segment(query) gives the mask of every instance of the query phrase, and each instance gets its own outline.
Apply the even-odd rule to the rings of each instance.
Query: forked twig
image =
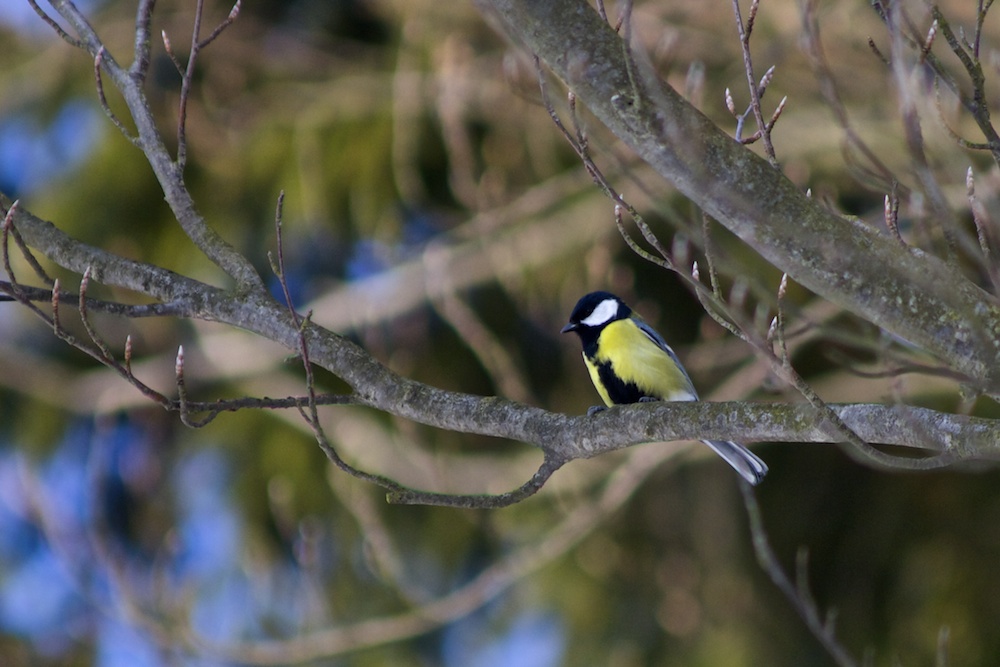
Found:
[[[761,106],[761,98],[774,68],[770,67],[759,85],[755,77],[750,47],[750,40],[759,6],[759,0],[751,0],[749,14],[745,25],[742,17],[739,5],[739,0],[732,0],[733,11],[737,24],[737,28],[742,50],[743,61],[751,99],[750,106],[757,125],[757,132],[754,136],[762,139],[766,156],[771,164],[777,168],[778,164],[771,136],[771,131],[786,101],[782,100],[770,121],[765,122]],[[741,127],[737,128],[737,137],[739,140]],[[750,143],[753,139],[744,142]]]
[[[186,165],[187,153],[187,139],[186,135],[187,105],[193,81],[198,56],[201,50],[209,45],[227,28],[237,19],[241,6],[241,0],[236,1],[227,17],[217,26],[208,37],[201,40],[200,36],[204,5],[204,0],[197,0],[193,24],[190,51],[186,67],[182,71],[182,80],[178,110],[177,138],[178,142],[176,162],[182,173]],[[180,62],[173,53],[165,30],[163,36],[165,46],[176,67],[181,70]]]

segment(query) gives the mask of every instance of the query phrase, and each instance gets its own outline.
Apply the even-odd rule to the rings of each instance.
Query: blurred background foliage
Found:
[[[131,387],[58,341],[24,309],[3,303],[0,325],[0,658],[4,665],[199,665],[300,662],[343,665],[824,665],[832,661],[755,563],[733,471],[695,446],[657,443],[566,467],[536,498],[494,513],[384,505],[380,491],[333,471],[296,414],[246,411],[193,431],[144,402]],[[295,300],[320,324],[353,337],[395,371],[444,388],[507,397],[574,414],[597,402],[574,341],[557,334],[577,297],[596,288],[623,295],[676,346],[705,398],[795,400],[742,345],[707,317],[674,277],[632,255],[614,228],[612,210],[542,108],[532,64],[492,30],[471,4],[410,0],[246,1],[237,22],[202,55],[188,111],[188,185],[209,223],[269,275],[275,201],[285,190],[285,256]],[[838,634],[849,653],[877,665],[931,664],[945,627],[953,665],[1000,663],[1000,498],[992,466],[907,476],[864,470],[832,446],[765,444],[757,447],[772,469],[758,493],[774,547],[789,571],[807,550],[809,579],[819,605],[836,609]],[[57,38],[22,1],[0,7],[0,189],[79,239],[210,282],[225,280],[181,234],[143,157],[104,117],[95,97],[92,61]],[[881,225],[883,193],[858,176],[802,47],[801,8],[790,0],[765,0],[752,42],[757,73],[778,65],[764,105],[790,98],[773,138],[786,175],[837,209]],[[502,492],[526,480],[540,456],[523,445],[443,432],[358,408],[325,409],[330,436],[352,462],[422,488],[461,492]],[[94,323],[115,348],[132,334],[137,376],[170,394],[177,345],[187,349],[188,391],[196,398],[302,394],[301,368],[282,348],[206,322],[121,321],[97,315]],[[795,365],[827,401],[898,401],[995,416],[994,404],[964,399],[956,383],[924,375],[858,376],[851,367],[885,369],[878,352],[892,345],[873,327],[792,286],[793,323],[815,323],[792,347]],[[748,100],[730,3],[650,0],[636,5],[638,40],[662,75],[725,128],[735,127],[723,100],[729,87],[740,110]],[[866,44],[886,34],[867,2],[837,2],[818,7],[827,55],[855,128],[889,166],[905,174],[907,159],[888,75]],[[704,265],[705,229],[701,215],[581,113],[598,163],[644,214],[664,241]],[[708,227],[714,261],[727,290],[739,279],[751,302],[771,306],[780,275],[715,224]],[[927,124],[927,143],[957,211],[964,211],[964,174],[970,163],[981,171],[978,196],[993,209],[999,177],[984,158],[956,148],[941,125]],[[147,91],[167,144],[175,147],[179,77],[157,39]],[[134,2],[81,2],[116,58],[128,62]],[[194,1],[160,0],[152,32],[165,31],[177,56],[186,58]],[[954,24],[972,26],[975,5],[951,0],[943,8]],[[969,122],[945,100],[940,114],[961,131]],[[230,7],[209,1],[204,24],[220,22]],[[984,44],[995,62],[996,22],[989,20]],[[565,114],[564,90],[550,82],[553,103]],[[321,389],[343,390],[336,378],[320,375]],[[105,289],[103,295],[133,302],[136,296]]]

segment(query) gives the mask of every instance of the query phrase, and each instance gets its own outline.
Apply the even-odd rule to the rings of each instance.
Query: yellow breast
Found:
[[[601,333],[597,352],[594,358],[587,360],[587,365],[595,385],[607,405],[613,404],[598,377],[597,364],[610,363],[615,374],[624,381],[634,383],[644,394],[668,401],[696,400],[696,394],[687,377],[670,355],[646,335],[630,320],[620,320],[608,324]]]

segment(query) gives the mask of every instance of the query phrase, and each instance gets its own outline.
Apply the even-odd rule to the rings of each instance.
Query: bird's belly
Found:
[[[672,401],[683,401],[696,400],[696,394],[689,388],[686,376],[672,366],[657,368],[655,364],[650,366],[643,366],[635,364],[617,364],[613,361],[602,361],[585,358],[591,378],[601,397],[607,405],[635,403],[645,399]]]

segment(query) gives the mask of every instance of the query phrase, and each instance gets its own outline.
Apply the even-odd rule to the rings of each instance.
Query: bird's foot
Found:
[[[587,417],[591,417],[596,414],[607,409],[606,406],[595,405],[588,408],[587,413]]]
[[[644,396],[639,399],[640,404],[641,403],[653,402],[657,402],[661,400],[661,399],[654,397],[648,396]]]

